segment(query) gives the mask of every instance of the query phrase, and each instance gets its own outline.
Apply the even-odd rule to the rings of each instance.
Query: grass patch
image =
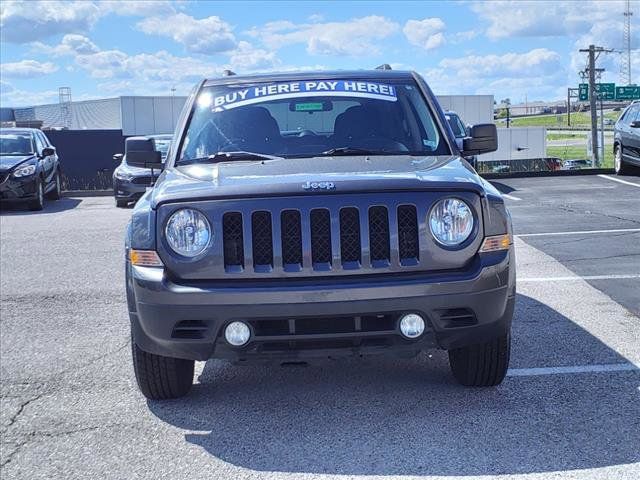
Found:
[[[587,137],[587,132],[583,133],[547,133],[547,140],[569,140],[585,138]]]
[[[548,115],[542,115],[525,117],[511,118],[510,125],[514,127],[546,127],[550,129],[558,127],[567,127],[567,114],[550,114]],[[571,127],[590,127],[591,121],[590,112],[576,112],[571,114]],[[605,118],[612,119],[615,123],[622,112],[611,111],[604,114]],[[497,126],[506,126],[506,122],[496,121]],[[606,127],[612,128],[611,125]]]
[[[586,146],[547,146],[547,156],[552,157],[559,158],[563,160],[577,160],[587,159],[587,150]],[[602,168],[613,168],[613,153],[610,145],[605,145],[605,157],[603,163]]]

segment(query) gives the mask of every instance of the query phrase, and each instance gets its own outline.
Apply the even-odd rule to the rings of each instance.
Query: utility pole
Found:
[[[597,58],[596,54],[611,52],[613,50],[590,45],[588,49],[581,49],[578,51],[589,54],[587,71],[588,73],[589,95],[590,106],[591,128],[592,154],[592,167],[599,167],[602,160],[599,154],[600,151],[598,137],[597,114],[597,102],[596,75],[597,71],[595,67]],[[600,73],[604,69],[598,69]]]

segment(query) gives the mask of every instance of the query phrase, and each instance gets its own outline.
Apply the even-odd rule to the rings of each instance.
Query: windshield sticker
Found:
[[[239,90],[235,90],[213,98],[208,97],[206,102],[197,101],[199,105],[210,105],[215,112],[272,100],[287,99],[321,96],[342,96],[374,99],[388,101],[397,101],[395,88],[391,85],[369,82],[340,80],[338,81],[312,81],[281,83],[268,85],[261,85]]]

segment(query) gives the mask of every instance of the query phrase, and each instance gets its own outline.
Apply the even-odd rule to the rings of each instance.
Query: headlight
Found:
[[[28,166],[24,166],[20,167],[13,172],[13,176],[17,178],[29,176],[34,174],[36,170],[36,166],[34,165],[26,165]]]
[[[464,201],[454,198],[447,198],[438,202],[432,209],[429,216],[429,223],[431,232],[435,239],[441,244],[449,247],[458,245],[464,242],[469,236],[473,230],[474,222],[473,214],[470,208]]]
[[[204,215],[197,210],[189,209],[182,209],[173,213],[166,224],[165,233],[166,239],[171,249],[180,255],[187,257],[194,257],[200,254],[208,247],[211,236],[211,231],[209,223]]]
[[[118,169],[118,170],[115,171],[115,177],[120,180],[123,180],[128,181],[132,179],[132,176],[129,174]]]

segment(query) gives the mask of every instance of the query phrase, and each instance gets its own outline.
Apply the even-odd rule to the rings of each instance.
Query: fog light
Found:
[[[247,343],[250,337],[250,330],[248,326],[243,322],[238,321],[234,321],[227,326],[225,330],[225,338],[230,345],[237,346],[241,346]]]
[[[403,335],[408,338],[413,339],[419,337],[424,332],[425,328],[425,321],[420,315],[416,314],[407,314],[402,317],[400,321],[400,330]]]

